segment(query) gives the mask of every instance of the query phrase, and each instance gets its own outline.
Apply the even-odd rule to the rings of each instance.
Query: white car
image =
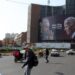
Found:
[[[54,49],[52,49],[51,54],[51,56],[60,56],[60,54],[58,50]]]
[[[20,50],[20,53],[25,54],[26,51],[24,50]]]
[[[66,54],[70,55],[74,55],[75,54],[75,50],[74,52],[71,48],[70,50],[66,51]]]

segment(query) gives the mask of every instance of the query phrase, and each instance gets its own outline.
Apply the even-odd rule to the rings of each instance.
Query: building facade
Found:
[[[27,37],[27,32],[23,32],[19,34],[14,38],[14,40],[16,44],[16,46],[21,46],[26,43]]]
[[[75,17],[75,0],[66,0],[66,15],[73,16]],[[71,48],[74,49],[75,49],[75,42],[73,43],[71,43]]]
[[[7,33],[6,32],[5,37],[3,40],[3,45],[6,46],[14,46],[15,42],[14,39],[17,34],[18,36],[18,33]]]
[[[44,17],[51,16],[60,15],[64,15],[64,8],[63,7],[65,6],[54,6],[40,5],[36,4],[32,4],[29,6],[28,13],[28,22],[27,35],[27,43],[33,43],[40,42],[40,34],[39,30],[40,32],[40,28],[39,24],[42,18]]]
[[[75,0],[66,0],[66,15],[72,15],[70,16],[75,15]]]

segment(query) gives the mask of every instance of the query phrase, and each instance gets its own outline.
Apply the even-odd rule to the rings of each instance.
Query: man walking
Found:
[[[27,68],[24,75],[31,75],[31,71],[34,65],[34,59],[35,55],[33,51],[30,49],[28,49],[26,53],[27,57],[27,60],[22,67],[23,69],[27,64]]]
[[[46,48],[45,55],[46,59],[46,63],[50,62],[49,61],[48,58],[49,54],[49,50],[47,49]]]

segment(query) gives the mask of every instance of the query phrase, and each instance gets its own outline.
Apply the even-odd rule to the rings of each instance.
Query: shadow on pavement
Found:
[[[55,58],[66,57],[62,55],[61,55],[59,56],[51,56],[52,58],[55,57],[53,58],[57,57]]]
[[[64,75],[64,73],[58,72],[54,72],[58,75]]]

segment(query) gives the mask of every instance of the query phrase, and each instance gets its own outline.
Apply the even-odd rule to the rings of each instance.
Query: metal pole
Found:
[[[49,4],[50,4],[50,0],[48,0],[47,3],[47,5],[45,11],[45,17],[47,17],[47,13]]]
[[[50,4],[50,0],[48,0],[48,6]]]

